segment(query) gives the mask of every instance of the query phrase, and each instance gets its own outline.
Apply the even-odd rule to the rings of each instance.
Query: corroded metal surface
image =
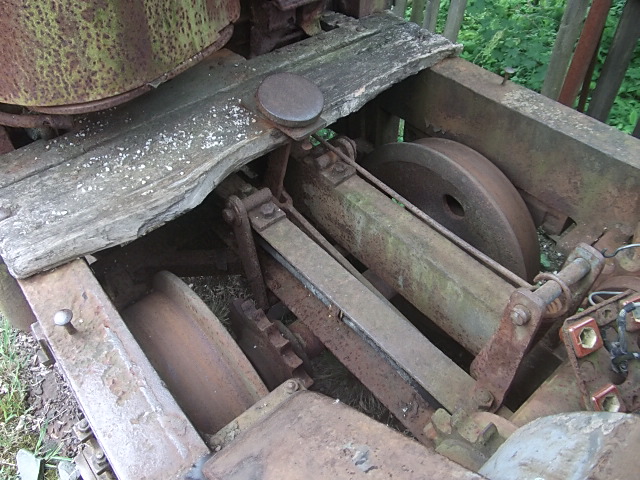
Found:
[[[411,323],[364,286],[288,220],[283,219],[258,232],[266,243],[265,247],[327,306],[332,306],[339,318],[379,351],[380,357],[395,367],[399,374],[406,376],[425,390],[438,402],[449,410],[453,410],[474,385],[473,379],[422,335]]]
[[[51,272],[20,281],[20,283],[56,358],[79,402],[115,473],[120,480],[146,480],[182,478],[192,465],[210,452],[162,382],[83,260],[77,260]],[[71,335],[53,322],[54,314],[63,309],[72,310],[77,333]]]
[[[422,312],[472,353],[477,353],[489,340],[497,328],[504,308],[514,287],[490,271],[460,248],[426,225],[357,176],[353,176],[334,187],[330,178],[317,171],[312,160],[291,162],[287,187],[299,209],[312,216],[319,226],[341,245],[411,302]]]
[[[242,436],[207,462],[203,468],[204,477],[209,480],[236,480],[252,478],[267,480],[322,479],[362,479],[379,480],[398,477],[408,480],[430,478],[445,478],[455,480],[481,479],[478,475],[465,469],[395,431],[334,400],[312,392],[302,391],[283,403],[276,411],[263,421],[244,432]]]
[[[630,236],[640,220],[640,140],[572,110],[511,82],[501,86],[502,78],[461,59],[444,61],[383,96],[384,108],[406,120],[407,124],[421,131],[461,142],[490,159],[518,189],[524,191],[552,209],[563,213],[578,225],[560,241],[562,249],[569,252],[578,242],[598,239],[604,231],[618,228]]]
[[[220,31],[239,17],[240,7],[238,0],[188,0],[172,2],[149,0],[136,2],[120,1],[69,1],[62,7],[55,1],[31,2],[23,0],[16,2],[3,2],[0,6],[0,30],[6,38],[11,38],[11,47],[0,51],[0,63],[4,67],[0,76],[0,102],[29,106],[51,106],[84,103],[115,96],[153,82],[163,80],[163,76],[211,45],[218,39]]]
[[[523,278],[530,280],[539,272],[539,251],[534,223],[523,200],[507,178],[486,158],[464,145],[446,139],[426,138],[410,143],[397,143],[385,145],[377,149],[363,161],[363,165],[384,182],[438,222],[487,255]]]
[[[257,106],[264,115],[273,122],[289,127],[303,127],[311,124],[318,119],[322,111],[324,104],[323,94],[315,84],[305,77],[289,73],[279,73],[270,75],[263,80],[256,93]]]
[[[433,409],[411,382],[399,374],[393,366],[382,359],[377,349],[342,322],[335,308],[326,306],[317,298],[288,271],[272,259],[263,258],[266,280],[269,287],[278,298],[306,325],[311,329],[340,362],[371,391],[378,400],[422,443],[431,442],[424,433],[424,429],[432,415]]]
[[[268,393],[266,388],[247,359],[222,324],[192,290],[177,277],[168,272],[160,272],[153,280],[154,291],[125,310],[122,315],[135,338],[179,404],[200,431],[213,434]]]

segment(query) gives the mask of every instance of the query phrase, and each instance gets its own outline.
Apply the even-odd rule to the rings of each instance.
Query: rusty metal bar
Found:
[[[12,114],[0,111],[0,125],[4,125],[19,128],[30,128],[49,127],[61,130],[69,130],[73,128],[73,121],[72,117],[64,115],[30,114]]]
[[[498,274],[515,285],[523,287],[531,287],[531,285],[523,279],[519,277],[471,245],[437,222],[414,205],[401,195],[379,180],[365,169],[352,160],[344,153],[329,143],[324,139],[317,135],[313,135],[314,138],[322,143],[326,148],[340,157],[340,159],[354,167],[359,174],[391,198],[395,199],[399,202],[410,212],[427,225],[435,230],[454,243]]]
[[[361,178],[354,176],[334,187],[330,180],[316,170],[312,163],[296,161],[290,165],[288,190],[292,195],[298,208],[312,217],[321,228],[468,350],[475,354],[489,341],[497,328],[510,294],[515,288],[433,229],[423,223]]]
[[[265,241],[263,246],[277,261],[283,265],[327,306],[333,306],[335,313],[345,323],[379,350],[381,356],[401,373],[426,390],[440,404],[452,411],[468,393],[474,385],[473,379],[425,338],[417,329],[364,286],[319,246],[313,242],[287,219],[283,218],[265,228],[257,228],[259,234]]]
[[[433,413],[432,408],[411,383],[401,376],[393,366],[382,359],[376,349],[339,319],[336,310],[326,306],[298,281],[289,271],[272,259],[265,256],[262,260],[265,270],[265,279],[269,288],[296,316],[302,324],[307,326],[344,366],[366,386],[416,438],[423,443],[431,443],[423,431]]]
[[[592,58],[598,46],[600,39],[612,1],[610,0],[594,0],[584,25],[582,33],[575,50],[574,55],[558,98],[559,102],[568,106],[572,106],[576,98],[580,86],[584,80]]]
[[[51,350],[77,398],[117,477],[121,480],[162,479],[181,479],[196,462],[210,452],[164,385],[84,261],[78,260],[47,273],[20,280],[20,284],[50,345]],[[54,324],[54,316],[65,308],[71,312],[75,333],[71,336],[66,329]]]

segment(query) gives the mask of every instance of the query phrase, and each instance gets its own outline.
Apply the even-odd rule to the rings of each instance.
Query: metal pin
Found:
[[[509,80],[510,76],[516,72],[515,68],[511,67],[505,67],[503,71],[504,72],[503,79],[501,83],[501,85],[505,85],[508,80]]]
[[[62,309],[55,313],[54,318],[54,325],[64,327],[69,334],[73,334],[77,331],[71,322],[73,316],[73,312],[68,309]]]

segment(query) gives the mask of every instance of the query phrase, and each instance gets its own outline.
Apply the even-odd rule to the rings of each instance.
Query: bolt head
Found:
[[[72,311],[68,309],[62,309],[54,314],[54,324],[58,326],[65,326],[70,325],[73,317]]]
[[[510,318],[514,324],[518,326],[522,326],[526,324],[530,321],[531,317],[530,311],[521,305],[516,305],[512,310],[510,314]]]
[[[347,167],[344,163],[340,162],[338,162],[334,165],[333,169],[335,172],[340,174],[345,172],[347,168]]]
[[[276,212],[276,208],[274,204],[272,203],[265,203],[260,207],[260,211],[261,215],[267,218],[270,218],[274,216]]]
[[[286,392],[291,394],[299,390],[300,386],[298,382],[295,380],[291,379],[291,380],[286,381],[284,387]]]
[[[488,390],[484,388],[480,388],[474,392],[474,399],[476,403],[480,409],[486,409],[490,408],[494,401],[493,394]]]

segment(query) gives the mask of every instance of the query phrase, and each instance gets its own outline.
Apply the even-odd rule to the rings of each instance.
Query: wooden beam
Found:
[[[559,28],[547,71],[542,89],[542,94],[553,99],[557,99],[561,88],[573,53],[574,47],[579,36],[586,14],[590,1],[588,0],[568,0]]]
[[[640,36],[640,0],[627,0],[624,8],[611,46],[587,111],[589,115],[605,123],[609,114],[625,75]]]
[[[269,73],[286,71],[303,75],[318,85],[325,99],[322,117],[329,124],[357,110],[394,84],[459,51],[458,47],[440,36],[427,34],[418,26],[386,13],[357,20],[337,14],[325,15],[325,21],[336,28],[295,44],[247,61],[232,56],[220,65],[216,58],[163,85],[150,94],[121,108],[84,118],[80,130],[49,142],[41,141],[5,155],[0,163],[0,207],[8,207],[12,216],[0,222],[0,254],[14,277],[25,277],[84,255],[133,240],[194,208],[227,176],[252,160],[273,150],[287,141],[285,135],[251,109],[250,105],[258,85]]]

